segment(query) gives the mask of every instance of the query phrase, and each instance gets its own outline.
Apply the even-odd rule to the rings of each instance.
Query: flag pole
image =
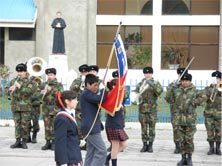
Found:
[[[114,38],[113,44],[111,50],[108,61],[107,63],[105,72],[103,80],[103,85],[105,82],[105,80],[108,70],[110,67],[111,62],[113,55],[115,47],[115,42],[117,37],[120,32],[121,26],[122,26],[122,22],[120,22],[117,29],[116,34]]]
[[[114,52],[115,44],[116,39],[120,31],[120,30],[122,23],[121,21],[120,24],[118,26],[115,37],[113,43],[111,51],[109,57],[106,68],[105,74],[103,80],[103,82],[101,83],[105,84],[105,79],[109,68],[111,63],[112,57]],[[95,124],[95,123],[100,111],[102,103],[104,97],[105,89],[104,89],[102,93],[101,99],[99,105],[97,112],[91,127],[90,129],[86,135],[83,139],[81,143],[80,141],[80,145],[81,147],[85,145],[86,142],[85,141],[87,137],[88,137],[92,130]]]

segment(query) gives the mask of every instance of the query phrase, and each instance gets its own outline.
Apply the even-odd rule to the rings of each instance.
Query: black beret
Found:
[[[192,81],[192,76],[193,75],[186,73],[181,77],[181,80],[185,80]]]
[[[112,75],[113,78],[118,77],[119,73],[118,75],[118,70],[117,70],[113,72]]]
[[[99,71],[99,67],[96,65],[92,65],[90,66],[89,67],[89,71],[90,71],[94,70],[98,72]]]
[[[151,67],[144,67],[143,70],[144,75],[145,74],[149,73],[152,74],[153,72],[153,68]]]
[[[45,74],[54,73],[52,74],[56,75],[56,69],[54,68],[49,68],[45,70]]]
[[[185,68],[177,68],[177,74],[180,75],[184,72]],[[186,70],[185,73],[188,73],[188,70]]]
[[[213,72],[211,76],[214,77],[221,78],[221,72],[220,71],[216,71],[214,72]]]
[[[27,71],[27,67],[26,64],[22,63],[18,64],[16,67],[16,71],[18,72],[23,71]]]
[[[87,64],[82,64],[84,65],[79,66],[79,71],[82,72],[88,72],[89,70],[89,68]]]

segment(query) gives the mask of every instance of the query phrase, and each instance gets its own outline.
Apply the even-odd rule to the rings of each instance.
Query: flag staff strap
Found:
[[[120,22],[117,29],[115,37],[113,43],[111,51],[109,57],[106,67],[106,69],[104,77],[102,82],[105,86],[105,79],[107,75],[108,70],[110,66],[112,58],[114,51],[115,46],[115,42],[119,33],[121,28],[122,22]],[[95,117],[91,127],[87,134],[86,135],[83,139],[83,144],[81,145],[80,143],[80,146],[84,146],[86,142],[85,141],[87,137],[88,137],[92,130],[95,124],[97,118],[99,114],[101,107],[105,92],[105,87],[104,90],[103,89],[102,94],[98,109]]]

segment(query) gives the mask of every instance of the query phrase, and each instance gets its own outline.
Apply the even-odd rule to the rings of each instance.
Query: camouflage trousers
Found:
[[[33,107],[32,111],[31,112],[30,130],[31,133],[31,130],[34,134],[35,133],[39,132],[40,128],[39,123],[40,109],[40,107]]]
[[[212,142],[221,142],[221,134],[222,136],[221,130],[222,122],[221,117],[207,116],[205,116],[205,124],[207,132],[207,141]]]
[[[84,136],[83,135],[81,131],[81,112],[79,108],[76,108],[75,113],[75,118],[77,123],[77,127],[79,139],[83,139]]]
[[[45,130],[45,140],[49,141],[50,140],[54,140],[54,125],[55,115],[45,114],[43,114],[43,118]]]
[[[13,117],[15,125],[15,136],[16,140],[17,138],[21,138],[28,139],[29,135],[29,127],[31,116],[31,112],[27,111],[15,111],[17,112],[13,112]]]
[[[183,154],[188,153],[192,153],[194,150],[194,145],[193,141],[194,135],[196,131],[196,126],[178,126],[178,133],[181,145],[181,152],[179,153]]]
[[[173,139],[175,143],[180,141],[179,138],[178,131],[178,127],[175,123],[175,119],[176,121],[175,117],[175,113],[171,113],[171,122],[173,130]]]
[[[157,120],[157,111],[154,111],[150,112],[139,112],[139,121],[141,125],[141,132],[142,140],[143,142],[147,142],[148,141],[153,142],[155,137],[155,127]],[[149,133],[148,131],[149,129]]]

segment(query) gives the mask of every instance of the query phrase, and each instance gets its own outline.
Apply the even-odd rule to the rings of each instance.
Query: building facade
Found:
[[[56,12],[61,11],[62,17],[66,22],[67,26],[64,30],[65,36],[66,55],[68,56],[68,63],[69,69],[73,69],[77,71],[78,66],[84,63],[91,64],[96,64],[101,68],[105,68],[114,38],[117,27],[120,21],[122,22],[121,35],[125,44],[128,60],[129,68],[129,72],[127,80],[130,85],[131,80],[140,79],[143,75],[141,69],[145,66],[152,66],[154,69],[154,76],[160,80],[171,80],[176,79],[175,69],[179,66],[184,68],[194,56],[195,58],[189,69],[195,80],[209,79],[210,75],[213,70],[221,70],[221,0],[125,0],[68,0],[64,1],[60,0],[22,0],[25,1],[33,1],[37,10],[36,19],[32,25],[28,25],[23,23],[14,22],[6,24],[0,19],[0,62],[9,66],[13,72],[16,64],[21,62],[25,62],[30,58],[36,56],[44,58],[47,61],[52,52],[53,29],[51,27],[52,20],[56,17]],[[117,64],[114,57],[111,64],[111,69],[115,69]],[[104,70],[100,70],[101,79],[104,74]]]

